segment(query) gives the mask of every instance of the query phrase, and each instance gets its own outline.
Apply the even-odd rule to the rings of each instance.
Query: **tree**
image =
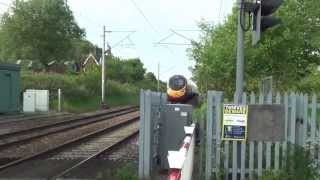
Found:
[[[320,64],[320,48],[318,40],[320,36],[319,32],[320,24],[320,11],[315,8],[320,6],[320,1],[314,0],[305,1],[303,0],[286,0],[277,13],[282,20],[282,25],[264,32],[260,43],[255,49],[251,45],[251,32],[246,32],[245,53],[245,81],[246,79],[245,88],[248,91],[259,91],[259,82],[266,76],[273,76],[277,90],[285,90],[298,87],[296,86],[312,73],[310,66],[314,67]],[[235,8],[232,13],[223,24],[215,26],[207,25],[201,22],[200,27],[203,31],[203,35],[199,43],[194,43],[190,51],[190,57],[197,63],[193,69],[193,78],[202,93],[208,89],[212,89],[225,91],[227,96],[232,97],[235,87],[235,79],[237,20],[237,9]]]
[[[149,72],[145,74],[145,79],[148,81],[152,82],[156,82],[157,80],[156,76],[151,72]]]
[[[144,80],[144,76],[145,72],[144,66],[140,59],[131,59],[123,60],[119,58],[110,55],[106,57],[106,70],[107,78],[119,81],[125,83],[133,83]]]
[[[70,9],[66,4],[64,0],[31,0],[27,1],[19,1],[16,7],[11,9],[10,12],[5,13],[2,17],[0,32],[0,47],[1,45],[0,56],[1,59],[10,59],[14,60],[21,59],[39,60],[46,68],[48,63],[53,60],[58,61],[63,61],[72,58],[73,54],[71,53],[74,51],[72,47],[74,44],[75,40],[82,40],[85,34],[84,30],[80,29],[76,22]]]
[[[90,42],[86,40],[80,39],[73,39],[72,42],[71,51],[71,55],[70,59],[74,60],[75,63],[78,69],[82,69],[81,68],[83,64],[85,59],[88,57],[89,53],[93,53],[91,54],[96,55],[95,53],[95,49],[96,47]]]

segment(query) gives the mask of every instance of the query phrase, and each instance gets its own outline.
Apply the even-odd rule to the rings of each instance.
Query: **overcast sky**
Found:
[[[121,43],[117,43],[131,33],[127,32],[115,32],[107,35],[107,41],[113,48],[113,54],[125,58],[132,58],[139,57],[143,62],[147,70],[157,74],[157,65],[160,61],[160,79],[166,81],[171,76],[175,74],[180,74],[185,76],[189,79],[192,75],[188,68],[195,64],[187,57],[186,49],[190,46],[177,46],[175,45],[161,46],[154,44],[172,33],[171,29],[184,36],[197,41],[200,33],[199,31],[179,31],[182,30],[198,30],[197,23],[202,19],[213,24],[219,23],[230,13],[235,0],[68,0],[68,3],[74,13],[76,20],[82,28],[86,29],[87,39],[93,43],[102,46],[102,26],[105,25],[107,30],[116,31],[137,31]],[[189,44],[188,40],[174,34],[162,42],[167,43],[176,43]],[[6,10],[6,6],[1,4],[2,3],[10,4],[12,0],[0,0],[0,13]]]

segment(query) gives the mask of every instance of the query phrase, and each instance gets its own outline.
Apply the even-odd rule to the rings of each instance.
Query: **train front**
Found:
[[[168,101],[172,103],[184,103],[187,97],[188,89],[187,82],[186,78],[180,75],[173,75],[169,80],[168,86],[167,89],[167,93]]]

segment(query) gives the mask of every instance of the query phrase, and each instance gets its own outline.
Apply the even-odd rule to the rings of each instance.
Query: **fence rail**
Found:
[[[294,145],[307,146],[311,149],[312,155],[315,159],[320,159],[319,134],[317,115],[318,104],[316,95],[309,96],[305,94],[297,93],[288,93],[271,95],[265,96],[260,94],[256,96],[254,93],[248,94],[244,93],[242,97],[242,104],[283,104],[285,108],[285,141],[281,142],[261,141],[238,142],[234,141],[221,141],[222,108],[223,102],[223,93],[216,91],[209,91],[208,96],[207,138],[206,155],[206,180],[210,180],[214,176],[218,179],[230,179],[235,180],[239,178],[242,180],[247,179],[257,179],[262,175],[265,170],[278,170],[285,166],[287,156]]]

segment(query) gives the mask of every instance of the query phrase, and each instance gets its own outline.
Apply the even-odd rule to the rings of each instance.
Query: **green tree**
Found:
[[[282,20],[282,24],[280,26],[270,29],[263,33],[262,40],[256,48],[251,47],[251,32],[246,32],[245,51],[245,77],[246,83],[244,88],[248,91],[258,91],[259,87],[259,82],[266,76],[274,76],[275,86],[278,90],[285,90],[295,88],[307,77],[312,73],[311,68],[320,64],[320,47],[319,43],[320,15],[320,11],[315,8],[320,6],[320,1],[314,0],[304,1],[306,0],[286,0],[277,13]],[[222,24],[215,26],[211,26],[201,22],[200,26],[203,31],[203,35],[199,43],[193,43],[193,47],[190,50],[190,57],[197,63],[193,70],[193,78],[202,93],[209,89],[222,90],[226,92],[227,96],[231,97],[235,88],[235,77],[237,26],[237,10],[235,7],[232,13]]]
[[[53,60],[58,61],[63,61],[72,58],[74,40],[82,39],[85,35],[84,30],[80,29],[76,22],[70,9],[66,4],[64,0],[31,0],[27,1],[19,1],[16,8],[12,8],[2,16],[0,30],[0,58],[7,60],[28,59],[40,61],[44,67],[47,67],[47,63]]]
[[[89,53],[93,53],[91,54],[96,55],[95,52],[95,48],[96,48],[92,43],[87,40],[81,39],[73,39],[72,42],[71,50],[70,55],[71,55],[70,59],[74,60],[75,63],[79,69],[81,69],[80,68],[84,62],[84,60],[88,57]]]
[[[152,82],[156,82],[157,80],[156,76],[151,72],[149,72],[145,74],[145,79],[148,81]]]
[[[131,59],[123,60],[119,58],[112,56],[107,56],[106,59],[106,69],[107,78],[116,80],[125,83],[135,83],[135,82],[144,80],[145,68],[144,70],[143,64],[140,59]]]

